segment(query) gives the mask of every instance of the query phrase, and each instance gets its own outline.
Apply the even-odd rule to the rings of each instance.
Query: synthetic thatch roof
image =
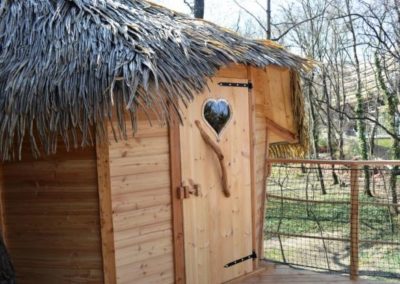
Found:
[[[155,111],[163,122],[168,119],[167,102],[176,102],[177,97],[186,103],[205,86],[207,78],[213,75],[220,68],[232,62],[262,67],[272,64],[288,67],[300,71],[309,67],[309,61],[289,53],[275,44],[249,40],[206,21],[197,20],[143,0],[2,0],[0,10],[0,160],[18,159],[23,140],[29,140],[35,155],[41,146],[47,154],[54,152],[60,135],[67,145],[92,145],[95,134],[99,139],[104,138],[106,122],[114,116],[118,118],[118,130],[125,136],[124,112],[130,111],[133,123],[138,108]]]

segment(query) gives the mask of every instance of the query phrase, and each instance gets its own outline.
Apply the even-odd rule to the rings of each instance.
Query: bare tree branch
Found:
[[[367,116],[354,116],[349,114],[348,112],[339,110],[329,105],[328,106],[329,108],[334,111],[343,115],[347,118],[351,120],[366,120],[371,122],[374,123],[381,128],[390,136],[394,139],[395,139],[399,140],[400,138],[397,134],[392,132],[384,125],[377,120],[369,117]],[[318,103],[325,104],[327,104],[328,103],[323,100],[319,99],[315,99]]]
[[[234,3],[242,9],[256,21],[266,34],[268,34],[268,30],[258,17],[256,16],[250,11],[246,8],[240,4],[239,3],[237,0],[234,0]]]
[[[290,27],[282,33],[277,37],[272,39],[272,40],[277,41],[281,40],[284,36],[285,36],[292,30],[296,28],[301,25],[314,20],[319,17],[323,16],[325,12],[325,10],[319,14],[314,16],[314,17],[306,19],[302,21],[292,24],[292,26]]]
[[[194,14],[194,6],[193,2],[192,4],[187,1],[189,0],[183,0],[184,4],[186,4],[189,8],[190,9],[192,14]]]

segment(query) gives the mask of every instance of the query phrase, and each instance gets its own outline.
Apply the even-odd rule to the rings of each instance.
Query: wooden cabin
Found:
[[[298,84],[298,73],[310,65],[307,61],[290,53],[273,43],[248,40],[205,21],[196,20],[142,0],[130,1],[116,0],[114,5],[101,1],[58,1],[57,5],[48,0],[33,5],[31,1],[7,1],[0,17],[0,42],[5,42],[0,52],[0,154],[2,158],[0,185],[1,196],[0,217],[1,232],[8,255],[1,251],[4,283],[35,283],[224,283],[255,271],[262,256],[262,233],[267,159],[270,153],[300,153],[304,147],[303,99]],[[151,31],[155,36],[161,29],[169,30],[170,35],[160,35],[157,44],[137,42],[135,46],[127,44],[139,40],[134,34],[145,28],[144,37]],[[23,17],[32,22],[32,13],[36,18],[36,34],[22,21],[16,21],[12,32],[4,23]],[[107,39],[114,42],[92,41],[98,47],[82,50],[79,44],[86,36]],[[40,24],[51,18],[53,26]],[[62,45],[51,45],[61,37]],[[181,54],[187,54],[168,68]],[[64,52],[81,55],[72,58]],[[19,41],[20,51],[13,48]]]

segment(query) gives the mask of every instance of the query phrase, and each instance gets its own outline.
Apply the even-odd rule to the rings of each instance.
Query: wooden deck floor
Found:
[[[304,270],[290,268],[290,266],[269,264],[265,266],[265,270],[243,279],[239,279],[230,283],[245,284],[313,284],[317,283],[322,284],[380,284],[380,282],[376,282],[367,280],[363,280],[351,281],[347,276],[336,275],[320,273]]]

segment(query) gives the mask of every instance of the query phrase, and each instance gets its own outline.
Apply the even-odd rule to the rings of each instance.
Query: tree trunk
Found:
[[[399,105],[398,97],[395,91],[391,92],[388,90],[383,74],[383,70],[379,56],[375,53],[375,64],[377,71],[377,75],[379,84],[384,94],[387,105],[387,122],[389,131],[394,133],[398,133],[398,129],[399,127],[398,122],[396,119],[397,106]],[[390,182],[390,187],[392,198],[393,204],[397,205],[398,201],[398,195],[396,189],[397,182],[397,178],[400,169],[399,166],[394,166],[391,171]],[[400,160],[400,146],[399,139],[392,138],[391,153],[391,158],[394,160]],[[400,212],[398,206],[394,206],[394,211],[397,216]]]
[[[266,35],[268,40],[271,40],[271,0],[267,0],[267,8],[266,12],[267,16],[267,33]]]
[[[375,153],[375,138],[377,129],[377,125],[378,124],[374,123],[371,129],[369,136],[369,141],[370,157],[374,157]]]
[[[378,127],[376,122],[372,125],[369,136],[369,143],[370,157],[374,157],[375,153],[375,138],[377,130]],[[380,121],[379,120],[379,114],[380,116],[379,109],[379,96],[380,95],[376,96],[374,104],[375,104],[375,113],[374,117],[375,121]]]
[[[341,60],[340,73],[340,87],[339,87],[343,96],[342,101],[340,98],[340,90],[337,97],[337,109],[342,110],[339,114],[339,160],[343,160],[345,159],[344,146],[344,114],[346,103],[345,79],[344,70],[344,62],[345,61]]]
[[[194,2],[194,6],[193,10],[194,16],[195,18],[199,18],[203,19],[204,17],[204,0],[195,0]]]
[[[319,158],[318,149],[319,135],[318,124],[313,101],[312,99],[313,97],[313,92],[312,90],[314,74],[312,74],[311,79],[309,79],[307,83],[308,87],[308,96],[310,108],[310,113],[311,117],[310,118],[312,133],[312,148],[315,160]],[[318,164],[317,169],[318,173],[318,177],[320,184],[321,188],[321,192],[323,195],[327,194],[324,181],[323,173],[320,164]]]
[[[350,6],[350,0],[346,0],[346,5],[349,21],[349,29],[352,36],[353,42],[352,44],[357,78],[357,88],[356,92],[357,104],[356,111],[358,119],[357,120],[357,124],[359,143],[361,154],[362,160],[368,160],[368,145],[366,135],[366,122],[361,118],[365,117],[364,104],[364,100],[362,96],[362,84],[360,66],[357,50],[357,39],[354,27]],[[373,196],[370,187],[370,174],[368,166],[364,166],[364,193],[369,196]]]
[[[326,69],[324,68],[323,67],[322,74],[323,92],[325,99],[327,107],[326,106],[327,118],[327,126],[328,130],[327,139],[328,146],[331,160],[336,160],[335,157],[335,152],[334,147],[332,141],[333,136],[332,133],[332,122],[330,110],[330,98],[328,90],[327,81]],[[333,185],[339,184],[339,180],[337,174],[336,174],[334,165],[331,166],[332,171]]]

